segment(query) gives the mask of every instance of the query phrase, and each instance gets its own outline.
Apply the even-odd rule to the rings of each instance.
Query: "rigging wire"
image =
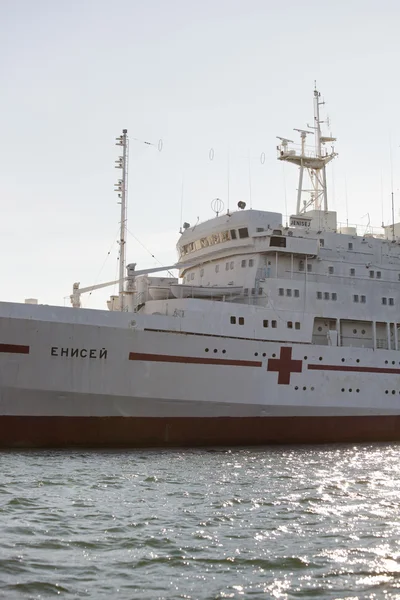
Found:
[[[101,267],[95,279],[93,286],[95,286],[97,283],[101,274],[112,251],[118,239],[119,235],[119,227],[118,230],[114,240],[111,246]],[[93,291],[94,290],[90,291],[88,295],[91,296],[93,292]]]
[[[163,263],[158,260],[155,256],[139,239],[127,228],[128,233],[146,250],[155,261],[159,263],[160,266],[163,266]],[[172,271],[167,270],[167,272],[172,276],[170,277],[174,277],[174,275],[170,272]]]

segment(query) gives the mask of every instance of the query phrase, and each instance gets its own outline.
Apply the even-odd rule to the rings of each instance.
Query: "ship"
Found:
[[[297,129],[299,144],[280,136],[277,148],[277,160],[293,165],[299,172],[296,211],[286,221],[281,213],[249,209],[240,201],[236,210],[225,210],[221,199],[213,201],[214,217],[193,226],[184,222],[179,235],[176,264],[137,271],[135,263],[126,263],[128,140],[127,129],[115,139],[122,152],[115,165],[122,172],[116,188],[121,205],[118,294],[110,297],[107,310],[81,308],[81,295],[114,282],[83,288],[75,282],[71,296],[72,307],[46,306],[32,299],[21,303],[0,302],[0,448],[253,446],[275,444],[314,444],[352,442],[383,442],[400,440],[400,347],[398,313],[400,302],[400,223],[360,233],[356,227],[338,225],[336,212],[328,209],[326,167],[337,156],[334,136],[322,133],[321,96],[316,88],[313,93],[313,122],[304,129]]]

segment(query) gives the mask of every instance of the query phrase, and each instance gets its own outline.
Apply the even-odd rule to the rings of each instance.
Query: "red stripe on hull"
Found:
[[[343,442],[379,442],[400,441],[400,416],[360,416],[314,417],[180,418],[106,417],[45,417],[23,416],[0,416],[0,448],[31,447],[88,447],[107,448],[118,447],[190,447],[213,446],[249,446],[275,444],[317,444]]]
[[[0,353],[4,353],[25,354],[29,354],[30,348],[31,347],[23,345],[5,344],[0,344]]]
[[[161,362],[193,364],[202,364],[234,366],[261,367],[262,365],[261,361],[240,360],[196,357],[163,355],[139,353],[130,352],[129,356],[129,360],[138,361]]]
[[[355,372],[371,373],[390,374],[400,374],[400,369],[389,368],[369,367],[356,366],[334,365],[310,364],[308,366],[308,370],[319,370],[323,371],[327,370],[332,371]]]

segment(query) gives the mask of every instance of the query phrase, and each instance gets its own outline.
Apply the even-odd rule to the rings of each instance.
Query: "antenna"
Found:
[[[391,179],[391,197],[392,219],[392,242],[396,241],[395,240],[395,233],[394,212],[394,200],[393,179],[393,170],[392,151],[391,138],[389,135],[390,153],[390,157]]]
[[[183,208],[184,188],[184,176],[182,173],[181,192],[181,196],[180,215],[180,228],[179,233],[182,234],[183,216]]]
[[[251,164],[250,149],[248,152],[248,166],[249,186],[249,199],[250,209],[252,209],[252,190],[251,171]]]

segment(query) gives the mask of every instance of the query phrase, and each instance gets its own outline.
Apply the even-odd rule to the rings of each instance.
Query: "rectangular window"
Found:
[[[236,230],[230,230],[231,238],[232,239],[237,239],[237,237]]]
[[[229,263],[226,263],[225,268],[226,271],[230,270],[229,269]]]
[[[203,267],[200,271],[200,277],[203,277],[204,273],[204,269]]]
[[[355,270],[356,269],[352,268],[350,270],[350,276],[355,276]]]
[[[240,228],[238,231],[240,240],[241,239],[248,238],[249,236],[248,232],[248,228],[247,227],[245,228]]]
[[[249,288],[244,288],[244,296],[248,296],[249,290]]]
[[[254,259],[249,259],[249,267],[253,267],[254,265]]]
[[[264,288],[260,287],[258,289],[258,295],[262,295],[263,293],[263,289]]]
[[[293,327],[293,323],[292,321],[288,321],[287,324],[287,328],[292,329]]]
[[[354,302],[358,303],[359,301],[359,296],[357,295],[353,295],[353,302]]]
[[[376,278],[380,279],[381,277],[381,271],[377,271],[376,274]]]
[[[338,300],[337,299],[337,293],[333,292],[331,295],[331,299],[334,301]]]
[[[324,298],[325,300],[329,300],[330,298],[330,293],[328,292],[324,292]]]
[[[279,296],[284,296],[284,290],[283,288],[279,288],[278,292],[279,294]]]
[[[263,320],[263,327],[266,328],[269,326],[269,321],[267,320]]]
[[[299,261],[299,271],[304,271],[304,261]],[[400,280],[400,276],[399,274],[399,278]]]
[[[244,325],[244,317],[239,317],[238,321],[239,325]]]
[[[246,260],[242,260],[241,262],[241,266],[242,268],[246,267],[247,262]]]
[[[317,292],[317,299],[322,299],[322,292],[318,291]]]
[[[334,267],[332,266],[330,266],[328,270],[329,274],[333,274],[334,272]]]
[[[351,250],[353,249],[353,244],[354,243],[350,242],[348,244],[348,249]]]
[[[256,230],[256,232],[263,232],[264,230],[265,229],[261,227],[257,227]]]
[[[365,295],[361,295],[360,300],[361,303],[366,303],[366,297]]]
[[[297,298],[299,297],[299,291],[300,290],[296,289],[294,291],[294,297],[298,297]]]
[[[320,245],[320,247],[324,247],[324,239],[320,239],[319,241]]]
[[[286,247],[286,238],[282,236],[271,236],[270,241],[270,247]]]
[[[236,318],[235,316],[231,316],[230,319],[230,323],[232,324],[236,324]]]
[[[312,272],[312,264],[308,263],[307,266],[307,270],[308,272]]]
[[[256,289],[254,288],[251,289],[251,294],[254,295],[255,295],[256,291]]]
[[[382,305],[387,305],[387,299],[386,297],[382,297]]]
[[[300,330],[300,326],[301,328],[300,322],[295,322],[295,328],[296,330]]]
[[[216,265],[215,268],[215,272],[218,273],[219,271],[219,265]]]
[[[389,298],[389,305],[392,306],[394,305],[394,298]]]
[[[272,320],[271,323],[272,328],[277,328],[277,322],[276,320]]]
[[[230,264],[230,269],[233,270],[234,268],[234,261],[231,261]]]
[[[370,270],[369,272],[369,276],[370,278],[374,278],[374,271]]]
[[[286,289],[286,296],[291,297],[292,295],[292,290],[290,289]]]

